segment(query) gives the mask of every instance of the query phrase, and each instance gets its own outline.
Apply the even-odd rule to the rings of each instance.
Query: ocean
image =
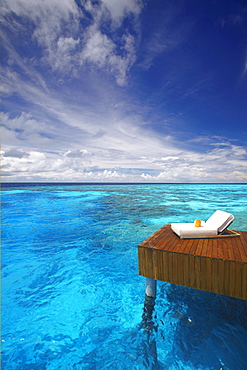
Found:
[[[159,281],[154,309],[144,309],[145,293],[145,278],[138,275],[138,244],[166,223],[175,222],[192,222],[197,218],[206,220],[217,208],[232,213],[235,217],[231,229],[247,231],[247,184],[40,184],[3,184],[2,189],[2,369],[9,370],[65,370],[90,369],[133,370],[155,369],[181,370],[247,370],[247,301],[175,285]]]

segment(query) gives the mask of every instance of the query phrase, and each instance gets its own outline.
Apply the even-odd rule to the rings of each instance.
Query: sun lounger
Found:
[[[194,223],[172,223],[171,226],[172,229],[181,239],[186,238],[199,238],[212,237],[216,236],[220,234],[231,224],[235,217],[231,214],[223,211],[217,210],[206,222],[202,222],[200,227],[196,227]]]

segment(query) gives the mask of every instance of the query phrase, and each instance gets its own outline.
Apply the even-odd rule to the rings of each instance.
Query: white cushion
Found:
[[[219,233],[229,226],[234,219],[234,216],[231,214],[223,211],[217,210],[206,222],[206,226],[209,228],[216,228]]]
[[[196,227],[195,228],[194,223],[172,223],[171,226],[172,230],[181,238],[188,237],[198,237],[215,236],[218,234],[217,229],[214,229],[206,228],[206,226]]]
[[[226,228],[227,228],[234,218],[234,216],[229,213],[222,211],[217,210],[205,223],[203,221],[200,227],[195,227],[193,223],[172,223],[171,226],[172,230],[181,238],[190,238],[188,237],[194,238],[199,237],[215,236],[222,232]]]

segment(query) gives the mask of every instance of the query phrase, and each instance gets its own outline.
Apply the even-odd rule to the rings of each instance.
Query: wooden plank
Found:
[[[206,290],[210,292],[212,291],[212,263],[211,258],[206,258],[206,271],[205,275],[207,276],[205,276],[206,282]]]
[[[159,239],[155,244],[155,248],[160,249],[164,249],[169,250],[171,244],[172,245],[174,242],[174,237],[170,232],[169,234],[169,230],[164,230],[163,234],[161,235]]]
[[[165,226],[161,228],[154,233],[138,245],[141,247],[151,247],[149,248],[153,247],[154,244],[159,237],[162,236],[163,233],[166,228],[166,224]]]
[[[159,245],[163,243],[165,239],[166,240],[168,244],[169,240],[168,239],[164,234],[165,233],[160,233],[159,235],[155,236],[154,237],[154,238],[149,240],[148,243],[147,247],[151,246],[152,248],[159,249]]]
[[[179,253],[186,254],[187,254],[187,251],[189,247],[190,249],[191,240],[187,239],[188,240],[184,240],[184,241],[180,248],[179,249]]]
[[[167,240],[164,240],[157,246],[159,249],[168,251],[173,250],[173,244],[176,244],[176,242],[173,236],[172,237],[168,237]]]
[[[171,258],[172,274],[172,280],[174,284],[179,284],[178,273],[177,259],[177,255],[174,253],[170,253]]]
[[[145,260],[143,250],[142,251],[139,247],[138,249],[138,265],[139,275],[145,275],[144,266],[145,268]]]
[[[168,253],[164,251],[163,253],[162,251],[162,258],[159,258],[163,260],[162,275],[163,277],[164,278],[159,280],[165,281],[169,281],[169,264]]]
[[[177,262],[178,270],[178,284],[180,285],[184,285],[184,272],[185,268],[184,261],[184,256],[180,253],[176,253]]]
[[[158,236],[158,237],[154,239],[151,239],[151,241],[149,241],[153,246],[153,248],[157,249],[161,249],[159,247],[160,243],[161,245],[165,240],[167,244],[169,244],[169,240],[171,237],[170,235],[166,235],[165,231],[164,231],[159,235]]]
[[[235,267],[235,284],[234,293],[233,293],[235,297],[240,298],[241,298],[242,294],[242,286],[241,288],[242,282],[242,278],[241,280],[242,274],[242,263],[240,262],[236,262]]]
[[[229,296],[230,294],[230,284],[231,278],[230,263],[229,261],[225,261],[224,264],[224,280],[223,278],[224,284],[224,294]]]
[[[241,298],[247,300],[247,264],[242,264],[242,268],[241,285],[242,286],[241,293]]]
[[[168,252],[167,253],[167,259],[168,275],[168,282],[172,282],[173,280],[172,281],[173,277],[173,272],[172,257],[172,253]]]
[[[181,263],[183,263],[183,269],[182,267],[183,275],[183,283],[182,285],[186,286],[190,286],[189,271],[189,256],[187,254],[183,254],[182,256],[181,254]]]
[[[198,241],[197,239],[193,239],[193,241],[191,243],[189,254],[194,255],[196,254],[197,245]]]
[[[155,249],[153,249],[152,252],[152,256],[153,268],[154,278],[157,279],[158,279],[158,275],[160,268],[160,262],[162,259],[163,258],[159,258],[159,251],[158,251]]]
[[[205,257],[207,252],[208,247],[209,239],[203,239],[203,245],[201,253],[202,258],[203,257]]]
[[[154,278],[157,279],[160,265],[159,264],[159,260],[163,258],[158,258],[157,252],[160,256],[160,252],[158,250],[154,249],[153,249],[152,253],[152,257],[153,269]]]
[[[163,281],[167,281],[168,277],[167,260],[167,252],[164,252],[153,250],[154,258],[153,257],[153,262],[156,266],[155,273],[155,279]]]
[[[221,239],[217,241],[217,258],[220,259],[224,259],[224,254],[223,249],[227,248],[226,247],[226,245],[225,240]]]
[[[221,259],[222,260],[218,260],[218,290],[219,294],[225,294],[225,285],[224,281],[225,271],[225,261]]]
[[[143,248],[139,248],[138,252],[139,258],[139,274],[147,277],[154,278],[153,260],[152,255],[152,251],[151,249]]]
[[[219,279],[218,264],[218,260],[216,258],[212,258],[211,261],[211,286],[212,292],[217,293],[219,293]]]
[[[197,289],[201,289],[201,266],[200,262],[201,258],[197,256],[195,256],[195,261],[194,259],[195,263],[195,288]]]
[[[173,252],[169,252],[169,267],[170,275],[169,275],[171,280],[173,284],[177,284],[177,278],[176,280],[177,272],[177,266],[176,261],[174,261],[175,256]]]
[[[199,255],[200,257],[202,249],[203,245],[203,243],[204,239],[197,239],[197,243],[195,253],[198,257]]]
[[[234,296],[235,289],[236,285],[235,268],[236,265],[235,262],[231,261],[229,261],[230,269],[230,275],[229,290],[229,294],[230,296]]]
[[[228,260],[229,258],[228,248],[228,244],[226,244],[225,246],[224,244],[223,253],[223,258],[224,260]]]
[[[243,233],[241,233],[242,238],[240,239],[242,239],[242,243],[240,244],[242,244],[242,248],[247,258],[247,232]]]
[[[242,262],[241,261],[241,257],[238,246],[237,240],[231,240],[231,243],[229,243],[229,249],[230,247],[233,251],[234,257],[234,261]]]
[[[138,247],[138,269],[139,275],[143,275],[144,271],[143,271],[145,264],[145,262],[143,250],[142,248]]]
[[[239,253],[241,262],[243,262],[247,263],[247,250],[246,253],[243,247],[243,243],[242,243],[240,238],[239,237],[236,241],[236,243]]]
[[[168,243],[166,244],[165,242],[162,246],[162,249],[164,249],[168,251],[175,251],[175,252],[179,250],[181,245],[183,241],[179,238],[172,232],[170,231],[171,238],[170,238]]]
[[[180,284],[179,277],[180,273],[178,267],[178,254],[176,253],[172,253],[171,251],[170,256],[171,270],[171,279],[173,284]]]
[[[211,253],[210,257],[216,259],[217,259],[218,253],[217,248],[217,244],[219,242],[213,239],[212,240],[212,246]]]
[[[230,242],[231,241],[230,239],[227,245],[227,247],[229,258],[229,260],[234,261],[234,255],[232,245]]]
[[[195,273],[195,257],[193,255],[189,255],[189,273],[190,285],[188,285],[192,288],[196,288]]]
[[[200,285],[200,289],[205,290],[206,290],[206,259],[207,258],[204,257],[200,258],[200,265],[201,263],[200,269],[201,273],[200,280],[201,278]]]
[[[190,254],[191,247],[193,243],[194,240],[190,239],[185,239],[187,240],[183,240],[184,244],[183,252],[182,253]]]
[[[212,258],[211,257],[213,245],[213,241],[212,239],[208,239],[208,248],[206,252],[206,257]]]

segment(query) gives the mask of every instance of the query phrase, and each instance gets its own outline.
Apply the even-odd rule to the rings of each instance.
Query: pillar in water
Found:
[[[157,281],[155,279],[147,278],[146,279],[146,291],[145,289],[146,296],[155,298],[156,296],[156,291]]]

